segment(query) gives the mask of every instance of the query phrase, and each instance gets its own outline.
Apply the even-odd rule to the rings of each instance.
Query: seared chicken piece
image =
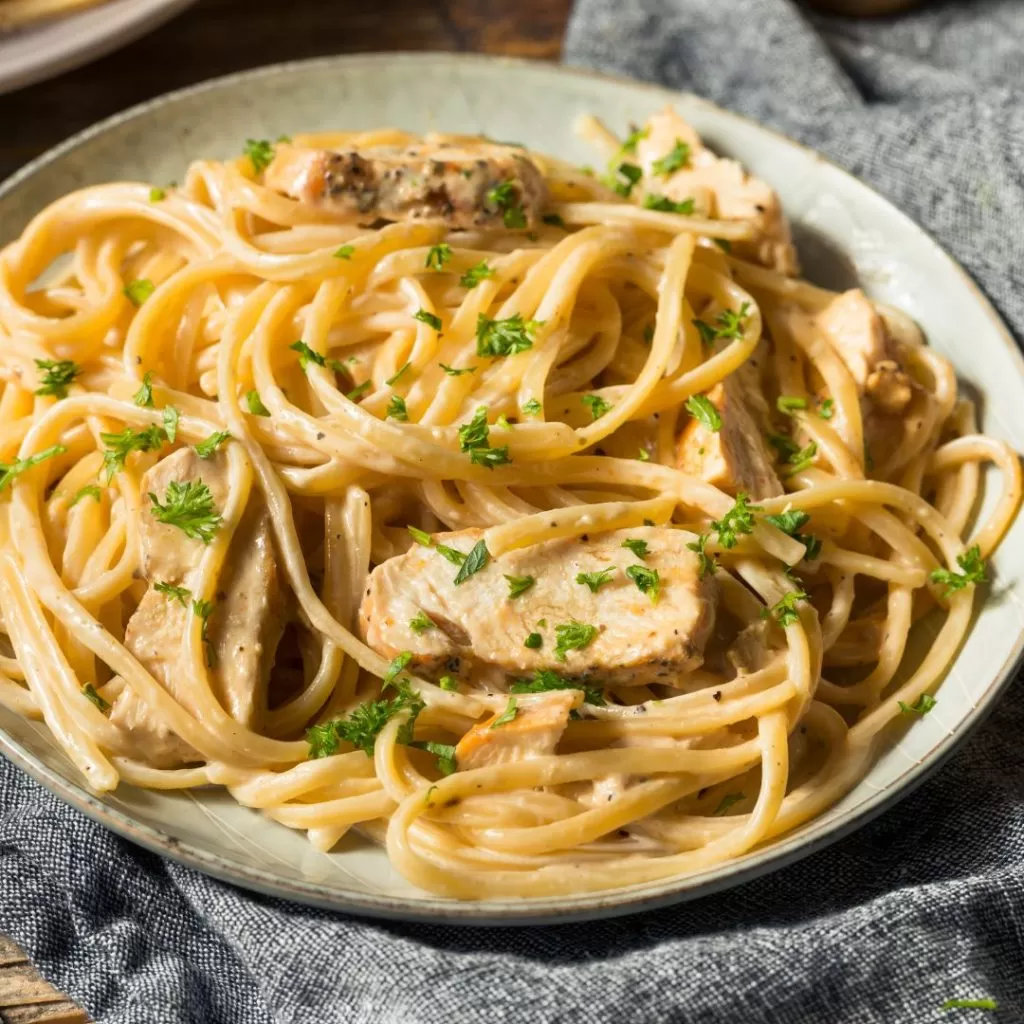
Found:
[[[637,154],[645,175],[647,190],[679,202],[705,191],[710,194],[712,201],[711,216],[726,220],[752,221],[758,228],[758,235],[754,240],[733,242],[733,250],[738,257],[767,266],[792,277],[799,272],[798,260],[778,196],[767,184],[752,176],[736,161],[718,157],[707,149],[694,129],[670,107],[646,121],[647,135],[637,144]],[[679,168],[666,174],[659,173],[653,165],[672,152],[678,141],[689,147],[687,162]]]
[[[455,753],[458,769],[463,770],[478,768],[553,754],[568,722],[570,711],[581,703],[582,695],[580,690],[565,690],[527,695],[516,695],[510,699],[509,706],[470,729],[457,744]]]
[[[642,528],[601,533],[589,539],[548,541],[501,555],[457,587],[453,582],[458,570],[433,547],[415,546],[405,554],[386,561],[372,571],[360,611],[360,628],[368,644],[387,659],[407,650],[413,654],[412,668],[429,676],[450,674],[501,690],[509,678],[527,676],[539,669],[555,669],[560,676],[624,685],[669,681],[701,665],[704,644],[713,624],[717,591],[714,578],[698,579],[698,557],[686,547],[693,535],[672,529]],[[634,564],[659,572],[661,592],[656,603],[624,571]],[[480,530],[437,535],[434,541],[466,553],[483,537]],[[556,627],[574,622],[590,628],[576,631],[587,640],[577,648],[558,650]],[[599,572],[612,569],[596,592],[576,579],[578,574]],[[514,599],[505,576],[532,577],[536,582]],[[646,561],[621,545],[628,539],[648,542]],[[541,635],[541,648],[523,646],[530,633]],[[433,624],[424,628],[422,614]]]
[[[261,497],[255,490],[230,544],[208,625],[206,646],[209,675],[215,695],[233,719],[246,726],[257,727],[266,708],[267,684],[284,623],[285,601],[274,554],[269,514]],[[181,642],[194,614],[191,595],[182,601],[150,587],[126,626],[125,645],[158,680],[189,709],[193,711]],[[151,583],[162,582],[191,591],[204,548],[203,542],[189,538],[179,528],[156,521],[147,502],[139,523],[143,573]],[[114,703],[110,721],[124,729],[141,758],[160,766],[196,759],[197,755],[156,719],[132,690],[125,688]],[[202,461],[190,447],[166,457],[143,476],[142,491],[163,498],[170,482],[204,481],[217,508],[222,510],[228,497],[228,466],[223,452]]]
[[[369,224],[379,219],[390,220],[441,219],[452,229],[517,227],[532,227],[538,222],[547,194],[544,177],[527,156],[513,148],[486,143],[472,149],[423,144],[406,148],[382,147],[336,152],[280,144],[263,178],[267,187],[327,212]]]
[[[706,396],[718,411],[721,419],[721,429],[714,432],[696,418],[691,418],[680,434],[677,444],[676,465],[685,473],[696,476],[734,495],[742,490],[756,500],[780,496],[784,491],[773,467],[773,457],[764,439],[768,413],[757,366],[749,360],[709,391]]]

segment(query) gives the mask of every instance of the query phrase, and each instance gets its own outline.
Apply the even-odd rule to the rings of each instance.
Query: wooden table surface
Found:
[[[0,180],[69,135],[120,110],[173,89],[243,69],[281,61],[352,52],[415,50],[468,51],[557,60],[572,0],[517,0],[516,4],[489,0],[380,0],[368,4],[314,0],[199,0],[198,4],[148,36],[103,59],[54,79],[0,98]],[[0,1021],[4,1024],[83,1024],[88,1017],[40,978],[24,955],[0,934]]]

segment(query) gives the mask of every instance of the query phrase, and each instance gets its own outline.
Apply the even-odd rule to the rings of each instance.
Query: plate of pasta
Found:
[[[364,55],[272,67],[178,92],[100,124],[38,160],[0,188],[0,751],[66,801],[141,845],[247,887],[326,906],[395,917],[506,924],[623,913],[707,893],[786,864],[849,831],[911,790],[990,709],[1021,655],[1024,539],[1019,521],[1024,375],[1017,347],[981,293],[925,233],[867,187],[798,145],[690,95],[550,66],[472,57]]]

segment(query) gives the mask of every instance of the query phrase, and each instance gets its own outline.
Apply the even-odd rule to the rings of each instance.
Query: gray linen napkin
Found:
[[[771,877],[680,907],[607,922],[518,930],[455,929],[359,920],[248,894],[141,851],[79,816],[0,759],[0,928],[23,944],[44,973],[103,1023],[256,1024],[269,1021],[464,1024],[542,1022],[756,1024],[913,1024],[958,1020],[1024,1021],[1024,685],[1018,679],[986,726],[928,783],[855,836]],[[940,238],[995,299],[1020,339],[1024,334],[1024,113],[1016,101],[1024,81],[1024,7],[1015,1],[936,5],[896,20],[868,23],[808,18],[782,0],[579,0],[566,43],[568,60],[687,88],[767,122],[818,148],[884,192]],[[999,999],[1000,1012],[940,1011],[945,998],[986,995]]]

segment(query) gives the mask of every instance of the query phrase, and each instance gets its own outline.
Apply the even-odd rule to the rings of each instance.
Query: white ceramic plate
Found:
[[[903,308],[920,322],[934,346],[953,361],[964,385],[981,396],[983,428],[1024,450],[1024,360],[991,307],[960,269],[914,224],[863,184],[796,144],[694,97],[547,65],[448,55],[372,55],[285,65],[219,80],[145,104],[85,132],[38,160],[0,188],[0,245],[15,236],[32,213],[60,195],[81,185],[113,179],[180,180],[189,160],[198,156],[229,157],[239,152],[244,138],[332,128],[365,129],[377,126],[488,133],[588,164],[595,158],[569,130],[578,114],[597,111],[617,130],[672,102],[717,149],[736,156],[777,188],[796,227],[808,274],[821,283],[843,286],[854,274],[873,296]],[[1008,679],[1020,655],[1024,599],[1024,517],[1012,529],[995,559],[996,585],[941,690],[936,710],[894,737],[862,783],[825,815],[775,844],[702,874],[605,894],[465,904],[439,899],[411,887],[390,868],[384,852],[354,843],[328,856],[314,852],[302,836],[237,806],[218,792],[175,795],[124,788],[100,800],[84,790],[77,774],[41,728],[0,709],[0,750],[60,797],[132,840],[169,857],[247,887],[324,906],[394,917],[474,923],[527,923],[618,914],[702,895],[780,867],[833,841],[905,795],[984,717]]]
[[[196,0],[110,0],[98,6],[73,14],[32,24],[9,34],[0,34],[0,94],[50,78],[101,56],[132,41],[170,18]]]

